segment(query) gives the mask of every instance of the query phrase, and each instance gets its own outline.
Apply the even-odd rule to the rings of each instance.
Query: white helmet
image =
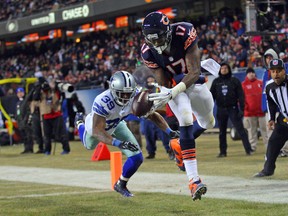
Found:
[[[125,71],[118,71],[114,73],[110,80],[109,85],[111,92],[117,104],[122,105],[120,106],[125,106],[129,101],[135,94],[136,88],[136,83],[134,77],[129,72]]]

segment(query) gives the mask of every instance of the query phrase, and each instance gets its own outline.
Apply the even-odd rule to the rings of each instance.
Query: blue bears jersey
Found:
[[[149,47],[145,42],[141,48],[141,55],[144,62],[147,67],[152,69],[156,69],[160,67],[163,69],[169,79],[174,79],[178,84],[182,80],[183,76],[188,73],[187,68],[185,61],[185,57],[187,49],[196,45],[197,45],[198,39],[197,33],[195,28],[191,23],[183,22],[178,22],[180,23],[171,24],[172,34],[172,38],[170,46],[170,54],[168,55],[164,52],[160,55],[153,47]]]
[[[131,98],[127,105],[123,107],[117,104],[113,97],[110,89],[108,89],[97,96],[94,100],[92,107],[92,111],[93,115],[94,113],[103,117],[106,118],[106,125],[105,130],[111,134],[115,129],[119,122],[129,115],[132,111],[131,110],[132,102],[133,98]]]

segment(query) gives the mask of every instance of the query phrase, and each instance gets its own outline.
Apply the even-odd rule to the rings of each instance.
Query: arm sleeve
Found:
[[[276,117],[277,107],[278,109],[277,105],[270,96],[270,94],[269,96],[271,90],[270,89],[266,87],[267,102],[268,106],[268,111],[270,118],[269,120],[271,120],[275,121]]]
[[[267,112],[267,99],[265,89],[268,78],[268,74],[267,69],[264,73],[262,81],[263,82],[262,87],[262,91],[261,104],[261,108],[263,112]]]

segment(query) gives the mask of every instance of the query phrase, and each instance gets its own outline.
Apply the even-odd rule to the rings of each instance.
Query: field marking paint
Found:
[[[89,194],[93,193],[108,192],[108,190],[92,190],[94,191],[78,192],[77,191],[71,192],[54,193],[42,194],[33,194],[23,195],[7,196],[0,196],[0,199],[13,199],[24,198],[28,198],[45,197],[55,196],[70,195],[74,195]]]
[[[262,179],[218,176],[202,176],[202,178],[209,188],[205,197],[238,200],[267,203],[284,203],[288,204],[288,182],[284,180]],[[46,168],[21,167],[13,166],[0,166],[0,180],[15,181],[37,183],[56,185],[70,186],[90,188],[102,190],[111,191],[110,178],[110,171],[93,171],[73,170]],[[129,189],[134,192],[156,192],[190,196],[187,183],[188,183],[187,177],[185,173],[174,174],[170,173],[159,173],[137,172],[129,182]]]

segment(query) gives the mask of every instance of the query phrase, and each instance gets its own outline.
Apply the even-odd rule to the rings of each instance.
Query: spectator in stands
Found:
[[[220,158],[227,156],[227,139],[226,134],[228,121],[229,117],[241,138],[246,155],[251,155],[253,151],[249,142],[247,134],[244,129],[242,119],[244,111],[244,96],[242,87],[240,81],[236,78],[232,77],[232,71],[230,66],[226,63],[222,63],[219,73],[219,77],[213,80],[210,90],[212,94],[213,98],[216,102],[217,106],[217,113],[216,115],[220,132],[219,135],[219,144],[220,152],[218,156]]]
[[[82,88],[86,88],[90,86],[91,84],[90,80],[88,78],[86,73],[81,75],[78,77],[78,82],[75,86],[77,89]]]
[[[258,140],[258,127],[261,133],[265,149],[267,149],[268,139],[265,114],[261,108],[262,86],[262,81],[256,78],[255,72],[253,68],[247,68],[245,80],[242,82],[242,86],[244,93],[245,103],[243,123],[245,128],[247,131],[250,144],[253,151],[256,151]]]

